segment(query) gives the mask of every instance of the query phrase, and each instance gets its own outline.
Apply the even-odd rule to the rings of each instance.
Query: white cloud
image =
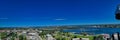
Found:
[[[67,20],[65,19],[54,19],[57,20]]]
[[[7,18],[0,18],[1,19],[9,19]]]

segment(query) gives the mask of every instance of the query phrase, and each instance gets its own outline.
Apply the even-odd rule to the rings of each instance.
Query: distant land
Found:
[[[120,28],[120,24],[90,24],[92,25],[88,24],[90,25],[62,25],[50,26],[26,26],[22,27],[24,26],[20,27],[21,26],[17,27],[19,26],[15,27],[11,26],[12,27],[0,27],[1,28],[64,28],[62,29],[67,28]]]

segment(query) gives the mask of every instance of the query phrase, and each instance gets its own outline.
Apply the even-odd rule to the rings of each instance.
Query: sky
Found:
[[[0,0],[0,27],[4,27],[17,26],[15,27],[20,26],[41,26],[56,25],[76,25],[91,24],[120,24],[120,20],[116,20],[115,17],[115,13],[116,7],[119,3],[120,5],[120,0]]]

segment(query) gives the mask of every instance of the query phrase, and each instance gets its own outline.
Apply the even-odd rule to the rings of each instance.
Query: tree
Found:
[[[24,35],[20,35],[19,38],[19,40],[27,40],[25,36]]]

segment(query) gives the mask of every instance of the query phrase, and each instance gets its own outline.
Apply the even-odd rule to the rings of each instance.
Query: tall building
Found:
[[[116,14],[116,19],[120,20],[120,3],[117,7]]]

